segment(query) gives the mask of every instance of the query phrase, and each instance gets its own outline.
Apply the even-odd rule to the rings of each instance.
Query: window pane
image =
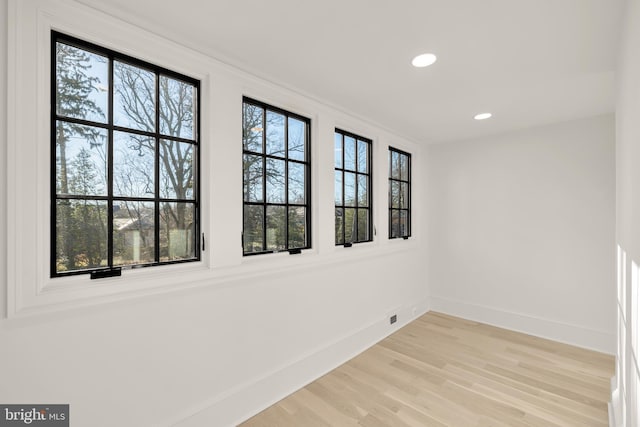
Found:
[[[243,236],[244,252],[250,253],[251,252],[258,252],[263,251],[263,227],[264,213],[263,206],[245,205],[244,208],[244,221]]]
[[[357,169],[359,172],[366,173],[368,172],[368,157],[369,143],[358,139],[357,146]]]
[[[358,207],[368,207],[369,205],[368,179],[368,175],[357,175],[358,191]]]
[[[407,181],[409,180],[409,160],[407,155],[401,155],[399,156],[400,164],[400,179]]]
[[[344,139],[344,169],[351,170],[356,170],[356,141],[353,137],[345,136]]]
[[[356,224],[357,218],[356,213],[356,209],[351,208],[344,209],[345,214],[344,218],[345,238],[344,242],[349,243],[353,242],[357,240],[356,231]]]
[[[339,132],[335,132],[334,137],[334,146],[335,144],[334,153],[334,158],[335,168],[342,168],[343,164],[342,159],[343,152],[342,141],[342,136]]]
[[[304,161],[306,160],[305,152],[306,130],[305,132],[306,127],[305,123],[299,120],[292,118],[288,118],[288,158],[290,159]]]
[[[154,203],[150,202],[124,201],[114,201],[113,212],[113,265],[126,265],[150,263],[155,261],[155,215]]]
[[[294,117],[289,113],[281,112],[274,107],[263,106],[255,107],[251,105],[249,100],[245,99],[243,113],[245,184],[244,195],[245,203],[260,203],[264,213],[262,248],[257,249],[245,248],[245,254],[258,251],[265,252],[307,247],[309,239],[306,223],[309,214],[307,197],[309,168],[308,159],[308,122]],[[262,188],[257,180],[260,176],[263,180]],[[262,148],[260,138],[264,138],[264,149]],[[250,179],[255,181],[255,185],[251,185]],[[252,139],[252,133],[257,137]],[[259,189],[264,194],[258,194]]]
[[[154,73],[145,70],[141,68],[116,61],[114,61],[114,115],[113,120],[115,125],[139,130],[150,131],[155,131],[155,89],[156,81]]]
[[[100,55],[62,43],[56,42],[56,113],[61,116],[89,120],[103,123],[107,123],[109,82],[108,75],[108,59],[104,56]]]
[[[398,207],[402,209],[408,209],[409,205],[409,185],[406,183],[399,183],[399,198]]]
[[[264,110],[260,107],[246,103],[243,103],[243,146],[244,150],[260,153],[263,153],[263,130],[264,132],[263,114]]]
[[[243,155],[243,170],[244,176],[243,180],[244,196],[244,201],[257,202],[263,202],[263,161],[261,156],[251,155]]]
[[[341,171],[335,171],[335,178],[334,182],[335,194],[335,205],[343,205],[343,190],[342,186],[343,172]]]
[[[194,199],[194,190],[193,186],[195,169],[194,164],[194,145],[170,140],[161,140],[160,149],[160,197],[178,199]]]
[[[56,269],[58,273],[103,267],[107,266],[107,203],[103,201],[85,200],[56,200]]]
[[[290,207],[288,219],[289,220],[288,229],[288,249],[301,248],[306,246],[306,232],[305,207]]]
[[[281,157],[285,157],[285,116],[271,111],[267,111],[266,114],[267,125],[266,134],[267,137],[266,142],[266,154],[273,155]]]
[[[104,129],[58,121],[56,129],[56,194],[93,195],[107,196],[107,133]]]
[[[167,71],[163,76],[155,66],[119,53],[52,32],[51,58],[53,62],[51,111],[55,114],[51,138],[55,146],[50,154],[53,165],[51,216],[57,221],[51,231],[51,240],[55,245],[52,277],[69,272],[101,268],[197,259],[200,253],[196,234],[198,215],[198,105],[199,87],[191,78]]]
[[[285,249],[286,235],[286,212],[284,206],[267,206],[267,250],[272,250],[276,251]]]
[[[400,179],[401,176],[400,171],[400,155],[399,153],[394,151],[390,151],[390,177],[396,179]]]
[[[305,165],[293,162],[288,162],[288,199],[289,197],[288,203],[293,204],[305,204]]]
[[[358,209],[358,231],[357,229],[358,237],[358,241],[369,241],[369,210],[367,209]]]
[[[154,138],[133,134],[114,131],[113,174],[113,192],[115,196],[132,197],[143,197],[150,198],[154,197],[155,192],[154,179],[155,159],[154,148],[155,142]]]
[[[191,84],[164,76],[161,76],[159,89],[160,95],[160,131],[164,134],[187,139],[193,139],[195,125],[194,121],[195,113],[195,87]]]
[[[399,208],[400,206],[400,183],[395,181],[391,181],[390,184],[390,204],[392,208]]]
[[[345,172],[344,176],[345,184],[344,186],[345,190],[345,206],[356,206],[356,174],[354,173]]]
[[[389,238],[396,238],[407,237],[411,234],[410,215],[411,187],[410,178],[410,164],[411,158],[410,154],[402,153],[390,148],[390,154],[389,204],[390,208],[389,229]]]
[[[398,236],[401,237],[408,236],[409,234],[408,213],[408,211],[404,210],[403,210],[399,212],[399,221]]]
[[[344,210],[341,208],[335,208],[335,240],[336,244],[343,244],[344,242],[343,230],[344,224]]]
[[[400,237],[400,233],[399,231],[400,227],[399,211],[395,210],[391,210],[391,237]]]
[[[195,256],[195,229],[194,216],[195,206],[191,203],[163,203],[160,213],[160,261],[171,261],[194,258]]]
[[[266,195],[268,203],[285,203],[285,161],[272,159],[267,158],[266,183]]]

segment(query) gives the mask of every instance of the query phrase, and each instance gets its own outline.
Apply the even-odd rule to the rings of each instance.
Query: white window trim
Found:
[[[418,147],[366,121],[283,85],[276,84],[240,70],[71,0],[8,0],[7,157],[7,318],[17,322],[46,314],[194,288],[219,288],[256,285],[256,279],[302,271],[386,257],[392,253],[417,250],[421,247],[417,220],[413,223],[412,239],[404,243],[386,239],[387,206],[381,202],[387,192],[386,155],[389,145],[405,149],[417,160]],[[52,29],[201,80],[200,114],[201,120],[201,196],[200,200],[201,230],[206,236],[206,248],[198,262],[125,270],[121,277],[93,280],[86,275],[50,278],[50,91],[50,38]],[[242,158],[241,129],[242,95],[266,102],[311,118],[312,178],[312,248],[299,255],[273,254],[260,257],[243,257],[240,243],[242,202],[240,174]],[[334,217],[333,200],[333,133],[336,127],[356,130],[361,134],[377,135],[373,140],[374,175],[373,179],[375,240],[349,249],[335,247],[334,232],[321,234],[322,230],[333,230]],[[412,209],[417,208],[419,192],[414,192]],[[419,180],[420,168],[414,168],[413,180]]]
[[[41,0],[33,1],[9,0],[8,79],[8,195],[8,230],[7,317],[19,317],[59,308],[64,306],[94,303],[96,298],[118,299],[143,291],[157,290],[176,285],[175,277],[181,277],[180,285],[197,281],[211,269],[210,224],[210,207],[209,167],[201,167],[201,230],[207,237],[207,247],[198,262],[125,270],[121,278],[90,280],[88,275],[50,278],[50,130],[49,121],[51,69],[51,31],[55,30],[158,65],[201,80],[201,163],[208,166],[211,157],[209,139],[210,71],[216,67],[209,58],[135,27],[114,19],[94,10],[71,2],[58,0]]]

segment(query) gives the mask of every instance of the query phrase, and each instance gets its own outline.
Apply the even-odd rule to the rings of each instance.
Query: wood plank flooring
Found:
[[[607,404],[611,377],[614,373],[614,357],[591,351],[434,312],[429,312],[348,362],[245,422],[241,427],[334,427],[363,426],[368,427],[487,426],[508,427],[533,426],[548,427],[571,426],[608,426]]]

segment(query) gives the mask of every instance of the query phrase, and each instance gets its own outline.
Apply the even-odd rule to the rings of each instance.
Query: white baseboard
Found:
[[[622,423],[622,412],[620,402],[620,390],[617,383],[617,377],[615,374],[611,379],[611,397],[608,406],[609,423],[609,427],[624,427]]]
[[[244,384],[239,385],[226,393],[213,397],[200,405],[189,410],[182,417],[169,424],[175,427],[198,427],[206,425],[225,426],[235,426],[303,387],[354,357],[413,320],[429,311],[429,301],[425,300],[417,304],[401,307],[397,312],[397,322],[391,326],[386,315],[366,326],[345,336],[326,346],[291,363]]]
[[[609,423],[609,427],[615,427],[615,418],[613,412],[614,411],[613,406],[611,402],[608,402],[608,413]]]
[[[552,320],[544,319],[485,306],[473,304],[453,299],[431,296],[431,310],[516,331],[573,345],[580,347],[614,355],[616,350],[616,334],[599,330],[595,330]]]

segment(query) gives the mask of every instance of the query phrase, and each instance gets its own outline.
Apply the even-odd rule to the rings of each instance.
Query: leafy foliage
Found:
[[[114,81],[109,83],[107,57],[59,41],[56,45],[56,86],[55,109],[59,118],[56,124],[56,193],[60,196],[56,202],[56,272],[100,267],[109,264],[107,251],[109,230],[107,204],[102,198],[107,195],[106,171],[109,150],[113,150],[114,196],[129,198],[113,201],[113,265],[120,265],[188,258],[193,257],[195,244],[194,205],[195,189],[194,181],[197,150],[195,144],[174,140],[179,137],[192,141],[196,136],[195,108],[196,90],[192,84],[150,72],[140,67],[113,61]],[[108,147],[106,125],[111,122],[122,128],[129,128],[131,132],[113,131],[112,147]],[[154,197],[176,200],[172,202],[161,202],[160,224],[155,223]],[[160,194],[156,194],[156,151],[159,155]],[[113,117],[107,118],[109,93],[113,94]],[[167,136],[160,139],[153,136],[158,128],[160,133]],[[159,247],[160,259],[156,260],[156,247]],[[160,240],[155,240],[158,227]],[[160,118],[157,127],[156,112]],[[156,98],[156,85],[160,96]]]
[[[275,251],[305,247],[307,243],[306,214],[306,166],[298,161],[304,161],[306,148],[303,122],[299,121],[248,102],[243,102],[243,183],[244,203],[243,249],[245,253]],[[291,126],[293,121],[299,126]],[[299,132],[293,133],[294,127]]]

